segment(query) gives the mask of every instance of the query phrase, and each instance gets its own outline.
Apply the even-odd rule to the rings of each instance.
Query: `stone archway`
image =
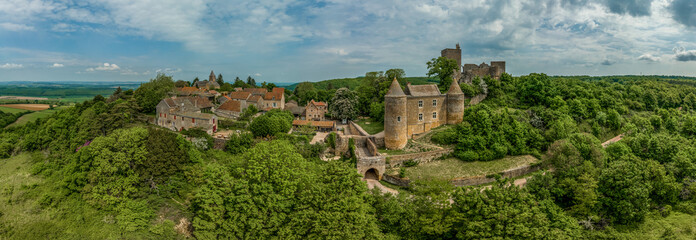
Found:
[[[379,172],[374,168],[370,168],[370,169],[366,171],[364,175],[364,179],[379,180]]]

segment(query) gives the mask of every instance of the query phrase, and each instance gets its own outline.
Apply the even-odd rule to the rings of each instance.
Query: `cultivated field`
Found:
[[[17,109],[27,110],[34,111],[40,111],[48,109],[50,106],[47,104],[3,104],[5,105],[0,105],[0,107],[12,108]]]
[[[0,99],[20,100],[48,100],[48,98],[42,97],[35,97],[17,96],[0,96]]]

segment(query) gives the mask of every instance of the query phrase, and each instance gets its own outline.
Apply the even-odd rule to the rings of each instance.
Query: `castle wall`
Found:
[[[407,101],[407,115],[408,113],[407,122],[407,135],[409,139],[413,134],[418,134],[426,132],[433,128],[446,124],[447,113],[446,104],[447,104],[445,95],[441,95],[439,96],[428,96],[422,97],[408,96]],[[419,101],[423,101],[423,106],[419,108]],[[423,119],[419,121],[419,114],[422,114]],[[437,101],[436,106],[433,106],[433,100]],[[433,112],[436,112],[436,118],[433,118]]]
[[[454,95],[447,95],[447,124],[457,124],[463,121],[463,114],[465,106],[465,94],[458,94]]]

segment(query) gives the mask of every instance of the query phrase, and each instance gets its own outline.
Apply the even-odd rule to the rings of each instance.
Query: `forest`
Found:
[[[288,112],[276,111],[250,122],[255,134],[243,134],[229,140],[224,150],[214,150],[206,137],[195,131],[176,133],[147,124],[147,115],[175,84],[170,77],[161,75],[133,91],[114,92],[109,99],[99,96],[25,125],[0,129],[0,179],[7,184],[0,184],[0,238],[17,239],[351,239],[606,239],[647,238],[692,239],[696,231],[696,86],[696,80],[687,78],[618,76],[604,77],[552,77],[537,73],[516,77],[505,74],[499,79],[486,78],[478,80],[487,86],[488,97],[482,103],[465,109],[464,122],[433,136],[434,142],[455,147],[453,156],[463,161],[488,161],[508,155],[532,154],[540,158],[545,170],[535,173],[525,187],[513,186],[510,179],[501,179],[489,186],[455,187],[443,181],[416,181],[399,196],[369,190],[350,159],[324,162],[318,156],[327,146],[309,143],[306,137],[286,134]],[[360,114],[381,118],[382,98],[391,78],[404,81],[402,70],[370,73],[353,89]],[[622,140],[605,147],[600,143],[624,133]]]

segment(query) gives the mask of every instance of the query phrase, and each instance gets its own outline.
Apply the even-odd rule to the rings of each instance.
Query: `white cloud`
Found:
[[[50,67],[55,68],[59,68],[64,67],[64,64],[58,63],[52,63],[54,64]]]
[[[685,48],[681,47],[676,47],[672,50],[674,51],[676,60],[684,62],[689,61],[696,61],[696,50],[686,50]]]
[[[5,65],[0,65],[0,69],[12,69],[23,68],[23,66],[22,64],[8,63],[3,64]]]
[[[650,54],[644,54],[640,56],[639,55],[638,60],[650,62],[658,62],[662,59],[659,57],[657,57]]]
[[[105,63],[103,65],[96,67],[92,68],[88,68],[84,71],[90,72],[97,71],[112,71],[119,70],[120,68],[119,66],[115,64]]]
[[[259,73],[255,73],[254,76],[259,77],[261,77],[263,75]]]
[[[23,24],[12,23],[8,22],[3,22],[5,23],[0,23],[0,29],[4,29],[10,31],[33,31],[36,29],[32,26],[31,26]]]

